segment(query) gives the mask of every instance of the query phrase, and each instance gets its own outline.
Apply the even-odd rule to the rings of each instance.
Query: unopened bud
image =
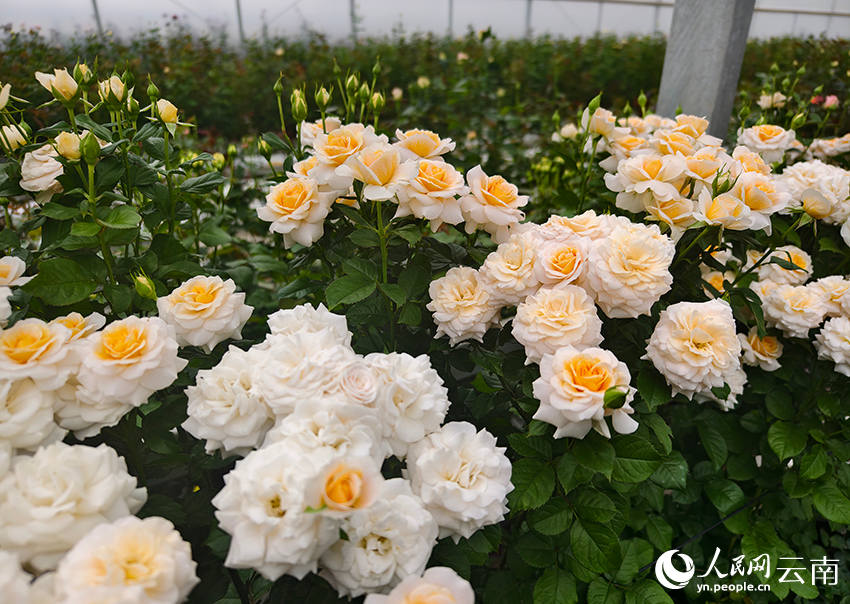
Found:
[[[588,105],[588,113],[592,116],[600,106],[602,93],[600,92],[597,96],[592,99]]]
[[[623,109],[623,116],[627,118],[631,115],[633,111],[631,106],[629,102],[627,101]]]
[[[135,76],[131,71],[127,70],[123,73],[121,78],[126,88],[130,89],[134,88],[135,84]]]
[[[333,60],[334,62],[333,73],[335,77],[339,78],[341,75],[342,71],[336,60],[335,56]]]
[[[800,113],[795,115],[790,125],[790,130],[797,130],[805,124],[806,119],[806,115],[804,113]]]
[[[801,66],[797,71],[797,76],[800,77],[804,76],[806,74],[806,70],[805,66]]]
[[[347,95],[350,97],[354,96],[357,91],[359,84],[359,77],[355,74],[351,74],[347,79],[345,83]]]
[[[1,148],[8,153],[26,144],[27,142],[27,138],[22,128],[15,125],[3,126],[0,129],[0,148]]]
[[[638,97],[638,103],[643,113],[644,111],[645,113],[646,102],[647,104],[647,98],[643,90],[642,89]]]
[[[170,123],[175,124],[178,120],[178,108],[172,103],[165,99],[159,99],[156,103],[156,112],[160,120],[167,124]]]
[[[82,138],[79,148],[81,156],[86,163],[93,166],[98,160],[100,153],[100,146],[94,134],[89,130]]]
[[[373,67],[372,72],[373,76],[377,77],[381,72],[381,67],[379,57],[376,60],[376,62]]]
[[[773,63],[770,68],[769,72],[773,75],[775,75],[779,73],[780,69],[777,63]]]
[[[298,89],[294,89],[290,98],[292,114],[296,122],[301,122],[306,119],[308,112],[307,102],[302,90]]]
[[[391,92],[393,100],[398,103],[403,97],[403,90],[399,87],[394,87]]]
[[[260,139],[258,142],[258,147],[259,153],[267,160],[272,156],[273,150],[269,144],[264,140]]]
[[[157,300],[156,288],[154,283],[151,278],[146,275],[141,269],[140,272],[133,275],[135,292],[136,291],[141,297],[153,300]]]
[[[135,120],[139,116],[141,109],[139,103],[131,95],[127,102],[127,112],[131,118],[131,119]]]
[[[223,169],[227,161],[225,155],[219,152],[213,154],[212,165],[215,170],[220,171]]]
[[[385,106],[385,100],[384,95],[378,92],[373,93],[370,101],[370,105],[374,113],[378,114],[382,112]]]
[[[160,92],[154,83],[151,80],[147,89],[147,95],[153,103],[159,98]]]
[[[751,113],[751,109],[749,105],[744,105],[739,111],[738,117],[742,123],[748,118]]]
[[[814,96],[821,95],[823,91],[824,87],[823,85],[819,85],[813,90],[813,94]]]
[[[621,409],[626,403],[627,393],[623,391],[621,387],[615,386],[606,390],[603,396],[604,409]]]
[[[81,157],[81,151],[80,149],[81,141],[80,137],[76,134],[68,132],[62,132],[56,136],[55,143],[56,149],[60,156],[71,161],[78,161]]]
[[[275,83],[273,87],[274,93],[280,97],[283,93],[284,89],[283,82],[283,74],[281,73],[279,77]]]
[[[314,96],[316,103],[320,110],[324,111],[327,108],[331,101],[331,94],[325,87],[321,87],[316,90],[316,92]]]
[[[781,83],[781,87],[784,91],[790,88],[791,82],[789,77],[785,77],[782,81]]]
[[[227,156],[230,157],[234,157],[236,156],[238,151],[236,145],[232,143],[228,145],[227,150]]]
[[[96,75],[85,63],[79,63],[78,61],[74,68],[73,76],[77,83],[86,87],[90,86],[94,83]]]
[[[371,94],[370,90],[368,85],[364,83],[361,86],[359,90],[359,98],[361,103],[365,104],[369,102]]]

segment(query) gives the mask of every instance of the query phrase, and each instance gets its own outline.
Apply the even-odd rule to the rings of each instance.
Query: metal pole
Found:
[[[97,0],[92,0],[93,8],[99,35],[103,37],[103,29],[98,7]]]
[[[661,5],[657,4],[654,9],[654,33],[658,33],[660,28],[659,23],[660,25],[660,13]]]
[[[600,1],[598,4],[598,11],[597,18],[596,31],[597,33],[601,32],[602,16],[602,14],[604,2]]]
[[[241,42],[244,46],[245,41],[245,37],[243,25],[242,13],[241,8],[241,4],[240,0],[236,0],[236,8],[237,12],[239,33]]]
[[[453,37],[453,0],[448,0],[448,28],[449,38]]]
[[[350,0],[350,10],[351,32],[352,41],[356,46],[357,40],[357,26],[356,21],[355,0]]]
[[[531,28],[532,0],[527,0],[526,11],[526,37],[530,38],[532,32]]]

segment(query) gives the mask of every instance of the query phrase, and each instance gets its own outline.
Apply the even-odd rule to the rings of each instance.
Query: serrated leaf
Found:
[[[623,584],[629,584],[635,577],[641,568],[651,563],[653,559],[653,548],[648,542],[638,538],[634,538],[626,541],[621,541],[621,550],[622,562],[619,569],[614,576],[614,580],[618,583]]]
[[[216,225],[209,224],[202,228],[199,233],[199,238],[201,242],[208,246],[213,246],[225,245],[231,242],[232,240],[231,236],[223,229]]]
[[[525,562],[531,566],[538,568],[546,568],[552,566],[557,561],[557,552],[554,546],[542,540],[531,532],[527,532],[519,538],[515,545],[515,549]]]
[[[326,291],[326,299],[329,309],[333,309],[342,304],[351,304],[364,299],[370,295],[376,288],[376,282],[361,273],[357,275],[347,275],[339,278],[329,285]]]
[[[719,469],[726,461],[728,454],[728,448],[725,440],[722,434],[710,423],[703,421],[698,426],[698,432],[704,448],[717,469]]]
[[[21,287],[25,291],[40,299],[49,305],[60,306],[69,305],[83,300],[95,291],[98,284],[92,280],[91,276],[86,274],[76,262],[62,258],[53,258],[40,263],[35,277]]]
[[[389,299],[399,306],[405,303],[406,299],[406,292],[400,285],[391,283],[383,283],[379,282],[378,287]]]
[[[818,512],[830,521],[842,524],[850,524],[850,501],[835,484],[834,479],[830,481],[817,485],[813,491],[812,498],[814,505]]]
[[[576,604],[578,601],[575,579],[570,573],[565,570],[556,567],[547,569],[536,583],[534,588],[533,599],[533,604]]]
[[[70,235],[84,237],[92,237],[97,235],[101,230],[101,226],[93,222],[76,222],[71,227]]]
[[[549,536],[558,535],[566,531],[572,522],[573,514],[568,503],[563,498],[552,498],[540,508],[531,512],[528,516],[528,524],[532,529],[541,534]]]
[[[594,477],[594,472],[579,465],[571,454],[568,452],[559,459],[557,467],[558,478],[565,493],[570,493],[575,487],[588,482]]]
[[[513,450],[524,457],[536,457],[545,460],[551,459],[552,451],[552,447],[551,442],[547,438],[540,436],[527,436],[523,434],[515,433],[508,436],[508,442]]]
[[[187,178],[179,187],[183,192],[191,194],[201,194],[208,193],[228,181],[220,172],[210,172],[196,177]]]
[[[649,427],[652,431],[666,454],[669,454],[672,450],[672,430],[661,416],[655,412],[648,414],[642,414],[640,418],[640,423]]]
[[[660,516],[654,515],[650,515],[647,519],[646,531],[648,539],[656,548],[662,552],[672,549],[672,544],[673,530],[669,524]]]
[[[615,480],[630,483],[638,483],[647,479],[661,463],[662,458],[649,441],[635,435],[621,435],[614,437],[611,441],[616,453],[611,477]]]
[[[631,585],[626,592],[626,604],[674,604],[671,598],[659,584],[651,580],[643,580],[641,582]]]
[[[509,501],[510,510],[529,510],[541,507],[550,497],[555,487],[555,473],[551,466],[539,459],[521,459],[513,464],[511,481],[515,489],[508,495]]]
[[[572,502],[573,508],[577,517],[589,521],[603,523],[609,522],[616,515],[616,506],[607,495],[597,490],[592,489],[584,489],[576,494]]]
[[[587,594],[587,604],[623,604],[624,600],[624,593],[603,577],[599,577],[590,583]]]
[[[79,208],[75,206],[71,207],[65,206],[55,202],[50,202],[41,207],[41,214],[57,220],[67,220],[81,215]]]
[[[656,469],[651,477],[652,481],[665,488],[680,490],[684,490],[686,487],[688,471],[688,466],[686,460],[678,451],[673,451]]]
[[[808,435],[806,431],[798,426],[787,422],[777,421],[769,427],[767,436],[770,447],[777,455],[782,460],[792,457],[802,452],[806,445],[808,439]]]
[[[620,546],[618,538],[611,528],[603,524],[578,519],[572,524],[570,538],[572,552],[578,562],[590,570],[599,573],[609,572],[618,568],[622,562]]]
[[[419,325],[421,322],[421,310],[416,304],[408,302],[403,305],[400,310],[398,320],[400,324],[415,326]]]
[[[800,477],[812,480],[819,478],[826,472],[828,457],[824,449],[821,445],[815,445],[810,451],[803,456],[800,466]]]
[[[706,493],[716,508],[724,515],[728,514],[744,504],[746,499],[742,490],[736,483],[726,479],[718,479],[712,481],[705,486]]]
[[[141,221],[141,217],[131,206],[121,205],[111,210],[105,219],[101,221],[105,227],[113,229],[129,229],[137,227]]]
[[[390,233],[397,235],[406,241],[408,244],[413,245],[419,241],[422,237],[421,232],[418,226],[414,224],[409,224],[397,229],[390,230]]]
[[[639,373],[637,381],[637,388],[640,395],[647,404],[650,410],[653,410],[660,405],[667,402],[672,398],[670,388],[663,376],[654,368],[646,366]]]
[[[380,246],[380,239],[377,233],[373,230],[359,229],[349,235],[349,240],[357,245],[361,247],[376,247]]]
[[[132,287],[124,285],[118,285],[108,284],[104,286],[104,295],[110,303],[114,313],[123,313],[127,311],[132,303],[133,295],[133,291]]]
[[[609,441],[594,431],[591,431],[584,439],[576,441],[573,446],[572,452],[577,462],[586,468],[601,473],[610,478],[613,470],[615,456],[615,452],[614,448]]]

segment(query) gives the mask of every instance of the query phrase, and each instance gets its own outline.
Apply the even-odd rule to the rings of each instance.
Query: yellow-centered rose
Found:
[[[68,132],[61,132],[56,138],[55,140],[57,152],[64,158],[73,161],[79,160],[81,157],[80,144],[80,137],[76,134]]]
[[[166,123],[177,123],[178,119],[178,108],[166,99],[159,99],[156,104],[157,112],[161,120]]]

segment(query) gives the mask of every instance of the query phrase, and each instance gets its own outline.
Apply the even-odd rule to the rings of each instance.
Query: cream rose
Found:
[[[44,73],[39,71],[35,72],[35,76],[38,82],[47,90],[65,101],[70,101],[74,99],[78,91],[78,84],[65,68],[61,69],[55,69],[53,74]]]
[[[89,397],[102,402],[118,401],[140,407],[155,392],[171,385],[177,378],[178,374],[189,362],[177,356],[178,345],[172,328],[161,319],[156,317],[139,318],[133,316],[114,322],[88,339],[78,379]]]
[[[771,164],[782,161],[785,151],[791,147],[796,135],[793,130],[786,130],[778,126],[770,124],[762,124],[738,131],[738,145],[743,145],[761,154],[765,162]]]
[[[461,578],[454,570],[444,567],[432,567],[427,569],[421,578],[417,576],[410,576],[401,581],[395,588],[386,595],[372,593],[367,594],[364,604],[474,604],[475,594],[469,582]]]
[[[19,321],[13,327],[0,331],[0,375],[7,380],[17,380],[29,378],[41,389],[46,391],[55,390],[64,384],[75,367],[75,355],[69,354],[72,348],[67,344],[72,332],[62,325],[50,325],[39,319],[32,318]]]
[[[770,281],[777,284],[799,285],[805,283],[812,271],[812,258],[807,252],[793,245],[779,247],[770,255],[769,259],[762,263],[756,270],[760,281]],[[777,264],[768,261],[774,258],[777,258],[793,264],[800,268],[787,269]]]
[[[767,217],[752,211],[740,198],[732,192],[722,193],[713,198],[711,188],[705,187],[698,196],[697,209],[693,216],[697,219],[711,225],[718,225],[731,230],[766,229],[770,227],[770,222]]]
[[[610,415],[615,432],[626,434],[634,432],[639,425],[629,416],[634,413],[630,404],[636,390],[629,385],[631,378],[627,367],[610,352],[599,348],[587,348],[581,351],[569,346],[560,349],[553,355],[545,354],[540,363],[541,377],[533,382],[533,393],[541,403],[533,418],[556,426],[555,438],[570,437],[583,439],[592,428],[606,437],[611,437],[605,417]],[[611,389],[616,389],[625,394],[625,403],[617,409],[605,409],[604,394]]]
[[[280,310],[268,316],[268,324],[272,335],[280,334],[285,335],[297,332],[315,333],[326,330],[330,330],[339,344],[346,346],[350,346],[352,334],[348,330],[346,316],[330,312],[321,302],[316,308],[308,304],[303,304],[290,309]]]
[[[594,241],[590,254],[586,276],[582,284],[594,298],[604,313],[611,318],[634,318],[642,314],[649,315],[653,304],[665,293],[671,289],[672,279],[669,268],[675,254],[675,245],[669,237],[661,234],[657,226],[635,225],[619,227],[612,230],[609,237]]]
[[[131,516],[106,524],[100,524],[78,542],[60,562],[56,573],[55,582],[58,594],[69,602],[131,602],[141,604],[179,604],[185,601],[191,591],[200,581],[196,574],[197,565],[192,558],[191,545],[184,540],[171,522],[161,517],[138,518]]]
[[[808,330],[822,323],[827,311],[827,303],[826,296],[805,286],[796,286],[783,284],[770,291],[763,303],[763,309],[766,321],[771,325],[776,326],[788,337],[808,338]]]
[[[761,339],[758,335],[758,331],[755,327],[750,329],[747,335],[741,334],[737,334],[741,343],[744,363],[751,366],[758,366],[763,370],[769,372],[775,371],[780,368],[779,358],[781,357],[783,349],[782,343],[774,336],[766,336]]]
[[[4,599],[13,604],[40,604],[32,597],[30,584],[32,577],[22,569],[18,556],[14,553],[0,550],[0,593],[4,594]]]
[[[305,503],[312,509],[323,515],[334,518],[342,518],[371,506],[380,495],[384,482],[379,465],[371,457],[358,457],[350,455],[338,455],[320,468],[314,478],[306,484]]]
[[[336,169],[336,174],[343,176],[348,176],[365,184],[362,193],[364,198],[368,200],[379,201],[389,200],[395,196],[400,187],[406,186],[418,173],[418,166],[416,162],[403,162],[399,150],[384,143],[376,143],[350,156],[345,162]]]
[[[499,308],[488,287],[484,282],[479,272],[469,267],[455,267],[450,269],[444,277],[432,281],[429,288],[430,301],[426,308],[432,312],[434,321],[437,325],[435,339],[443,335],[448,336],[452,347],[467,339],[482,340],[484,334],[496,319]]]
[[[54,409],[56,422],[62,428],[73,432],[78,439],[84,439],[99,434],[102,428],[116,425],[124,415],[133,409],[135,405],[125,402],[123,398],[112,398],[103,396],[98,392],[90,392],[80,384],[77,376],[71,375],[70,380],[54,393],[56,400]]]
[[[826,315],[830,317],[837,317],[847,313],[850,308],[850,280],[838,275],[832,275],[817,280],[817,281],[807,284],[808,288],[825,297],[827,311]]]
[[[11,287],[23,285],[33,277],[28,277],[22,276],[26,269],[26,264],[22,259],[12,256],[0,257],[0,287]]]
[[[517,187],[509,183],[501,176],[487,176],[480,165],[469,170],[466,176],[470,194],[460,199],[460,205],[465,223],[466,233],[472,233],[480,226],[490,234],[495,243],[502,243],[508,239],[510,227],[524,218],[524,213],[518,209],[528,204],[528,196],[519,195]]]
[[[737,177],[742,174],[749,173],[756,173],[768,176],[771,172],[771,168],[758,153],[751,151],[747,146],[739,145],[733,151],[732,157],[733,161],[730,165],[730,176]]]
[[[694,394],[708,391],[715,387],[722,387],[731,374],[740,368],[741,343],[738,339],[731,307],[724,300],[716,299],[703,303],[681,302],[673,305],[662,311],[659,320],[647,345],[647,352],[643,358],[651,361],[671,386],[674,393],[681,393],[692,400]]]
[[[32,379],[24,379],[15,381],[0,380],[0,439],[8,442],[12,448],[34,451],[40,446],[62,439],[65,433],[56,424],[53,417],[54,397],[53,393],[41,391]]]
[[[555,240],[547,241],[538,247],[537,258],[534,264],[534,273],[536,278],[542,285],[557,286],[580,282],[584,274],[589,251],[590,242],[589,238],[578,236],[564,236]]]
[[[456,225],[464,222],[457,196],[466,196],[470,191],[464,184],[463,176],[452,166],[442,161],[420,160],[418,164],[418,173],[397,191],[399,203],[395,218],[411,215],[430,221],[431,231],[436,232],[443,223]]]
[[[306,121],[301,123],[300,132],[300,138],[302,146],[308,147],[312,147],[317,136],[321,134],[326,134],[340,128],[342,124],[340,119],[332,116],[325,116],[324,124],[321,118],[311,123]]]
[[[684,158],[674,155],[661,156],[654,154],[641,154],[623,161],[618,165],[616,174],[606,174],[604,178],[606,186],[612,191],[618,192],[616,203],[617,207],[634,213],[644,212],[652,200],[665,201],[680,197],[680,193],[678,184],[687,168]]]
[[[679,156],[687,157],[693,155],[697,150],[698,145],[696,140],[692,137],[682,132],[677,131],[673,129],[660,129],[655,131],[649,141],[650,146],[662,155]]]
[[[244,351],[232,345],[217,366],[211,369],[198,371],[195,385],[187,387],[188,407],[188,418],[181,427],[198,439],[206,440],[206,451],[210,453],[221,448],[223,457],[233,454],[246,455],[250,450],[258,447],[274,424],[274,414],[253,383],[254,367],[263,353],[254,350]]]
[[[236,286],[232,279],[224,281],[219,277],[196,276],[185,282],[167,296],[157,299],[158,315],[168,324],[174,327],[178,344],[182,346],[199,346],[209,353],[219,343],[227,339],[241,339],[241,330],[251,315],[253,308],[244,304],[245,294],[235,292]]]
[[[426,509],[420,498],[413,494],[407,481],[396,478],[385,481],[381,497],[366,509],[357,511],[343,520],[341,529],[348,536],[347,540],[337,540],[321,557],[322,575],[336,588],[341,597],[355,597],[370,592],[388,591],[406,577],[421,575],[436,543],[438,528],[433,516]]]
[[[836,317],[828,320],[819,333],[815,335],[815,346],[818,351],[818,358],[835,362],[835,371],[844,375],[850,377],[850,320],[846,317]]]
[[[266,198],[266,205],[257,209],[257,214],[260,219],[271,223],[268,230],[283,234],[284,244],[287,249],[298,243],[305,246],[310,246],[322,236],[324,220],[328,214],[336,197],[334,193],[324,193],[319,191],[317,181],[311,178],[296,177],[274,186]]]
[[[581,236],[591,240],[606,239],[617,226],[631,226],[631,222],[627,217],[604,214],[598,216],[592,209],[581,214],[573,217],[557,216],[551,216],[544,225],[535,226],[532,231],[535,236],[546,241],[556,239],[561,239],[575,235]]]
[[[39,572],[53,569],[64,554],[96,525],[134,514],[141,508],[147,498],[145,490],[136,486],[136,479],[128,473],[124,460],[111,448],[103,444],[95,448],[82,445],[68,445],[58,442],[38,450],[32,457],[19,456],[13,460],[11,472],[0,478],[0,548],[17,553],[23,562]]]
[[[12,313],[12,308],[9,299],[12,295],[10,287],[0,286],[0,328],[4,328],[8,324],[8,320]]]
[[[784,107],[787,97],[780,92],[775,92],[772,94],[761,94],[757,103],[761,109],[778,108]]]
[[[439,135],[431,131],[414,129],[404,132],[397,128],[396,135],[398,142],[394,144],[401,149],[406,159],[414,160],[425,159],[435,159],[455,149],[455,143],[448,139],[441,139]]]
[[[602,322],[597,315],[596,308],[592,300],[581,287],[566,285],[555,289],[542,288],[535,294],[527,297],[518,307],[513,323],[512,333],[519,343],[525,347],[528,363],[532,362],[539,363],[545,354],[554,354],[561,347],[572,346],[580,350],[585,348],[598,346],[602,341]]]
[[[7,153],[27,144],[27,140],[21,127],[16,125],[11,126],[3,126],[0,129],[0,145]]]
[[[62,193],[63,187],[56,179],[64,174],[64,167],[54,158],[59,154],[52,145],[46,144],[38,149],[26,154],[21,165],[21,176],[20,187],[24,190],[37,193],[36,202],[42,205],[48,202],[54,194]]]
[[[407,462],[407,471],[413,492],[420,497],[440,528],[439,538],[450,536],[457,543],[461,537],[468,538],[482,527],[501,522],[507,512],[507,494],[512,491],[510,462],[505,455],[505,447],[497,447],[496,438],[486,430],[477,430],[475,426],[467,422],[452,422],[446,424],[411,447]]]
[[[500,306],[514,306],[527,296],[535,292],[540,285],[535,272],[535,266],[537,258],[537,246],[534,237],[528,233],[516,233],[511,235],[508,241],[499,245],[497,249],[488,255],[479,271],[480,278]]]
[[[320,165],[315,168],[315,180],[322,185],[327,185],[336,190],[347,190],[351,187],[353,180],[351,176],[338,173],[337,169],[362,149],[376,143],[387,143],[387,137],[376,135],[373,127],[355,123],[342,126],[327,133],[317,134],[313,142],[316,157]]]

